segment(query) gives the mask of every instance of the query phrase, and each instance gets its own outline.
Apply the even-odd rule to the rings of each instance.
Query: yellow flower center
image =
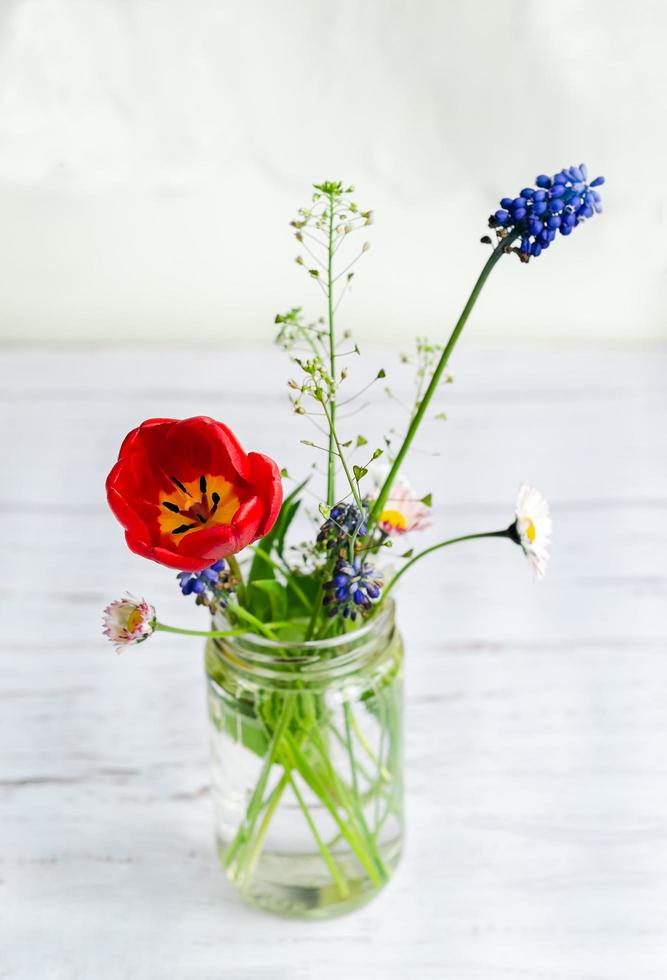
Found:
[[[133,633],[141,624],[143,620],[143,616],[138,607],[135,607],[128,617],[127,622],[127,628],[130,633]]]
[[[528,518],[525,518],[525,525],[524,530],[528,539],[532,544],[535,540],[536,536],[536,531],[535,526],[532,520]]]
[[[223,478],[203,475],[198,479],[183,484],[175,475],[171,477],[174,484],[174,492],[160,500],[161,510],[159,517],[159,526],[163,534],[180,535],[194,529],[229,524],[241,504],[232,484]]]
[[[396,510],[389,509],[382,512],[379,521],[380,524],[387,524],[390,526],[399,530],[405,530],[407,526],[406,520],[403,514]]]

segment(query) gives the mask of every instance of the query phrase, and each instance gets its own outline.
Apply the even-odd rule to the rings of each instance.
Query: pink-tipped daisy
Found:
[[[103,632],[116,647],[118,654],[126,646],[144,641],[155,631],[155,609],[143,599],[139,600],[129,596],[112,602],[104,609]]]
[[[417,495],[408,482],[403,477],[398,477],[392,487],[378,520],[378,525],[383,532],[389,536],[398,536],[411,531],[424,529],[431,526],[431,518],[430,509]],[[379,469],[373,475],[374,485],[370,492],[371,499],[376,499],[387,472]]]

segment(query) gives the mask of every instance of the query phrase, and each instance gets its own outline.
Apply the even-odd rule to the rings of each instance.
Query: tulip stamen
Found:
[[[199,525],[195,524],[187,524],[181,525],[174,529],[170,532],[175,535],[184,533],[188,531],[197,527]]]
[[[212,506],[209,506],[207,494],[207,480],[203,474],[199,480],[199,487],[201,494],[201,501],[192,503],[190,507],[183,509],[171,501],[162,501],[163,506],[172,512],[189,519],[194,523],[183,524],[171,530],[171,534],[181,534],[205,524],[215,515],[221,500],[220,494],[215,491],[211,494]],[[172,478],[192,500],[192,494],[173,476]]]
[[[172,475],[171,479],[180,490],[186,495],[190,497],[191,495],[187,489],[182,482]]]
[[[225,479],[208,474],[201,475],[184,483],[173,475],[169,478],[176,486],[173,496],[177,499],[161,499],[159,503],[168,513],[163,512],[159,519],[162,532],[171,536],[185,534],[190,531],[223,524],[230,523],[240,503],[231,486]],[[176,519],[177,515],[184,521],[180,525]]]

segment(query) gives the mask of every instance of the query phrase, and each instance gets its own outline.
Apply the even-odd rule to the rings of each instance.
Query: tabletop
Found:
[[[101,607],[127,590],[147,597],[167,623],[205,629],[202,611],[179,595],[172,572],[129,553],[104,500],[103,484],[124,433],[146,417],[208,414],[230,423],[246,447],[270,453],[297,478],[313,461],[308,422],[289,413],[283,381],[289,372],[278,351],[228,348],[6,349],[0,353],[0,433],[2,439],[0,605],[0,814],[0,979],[5,980],[154,980],[312,980],[663,980],[667,974],[667,453],[667,351],[660,348],[478,348],[468,342],[456,355],[454,383],[441,389],[435,411],[448,417],[428,424],[407,468],[412,483],[434,496],[434,525],[421,541],[508,526],[519,482],[531,482],[550,499],[554,521],[553,557],[545,580],[535,584],[519,549],[506,541],[469,542],[435,556],[404,577],[397,611],[407,647],[407,841],[401,868],[386,890],[365,909],[333,921],[303,923],[276,919],[244,905],[216,865],[213,844],[201,641],[162,634],[118,657],[100,634]],[[393,390],[347,420],[352,433],[402,427],[407,376],[394,351],[378,352]]]

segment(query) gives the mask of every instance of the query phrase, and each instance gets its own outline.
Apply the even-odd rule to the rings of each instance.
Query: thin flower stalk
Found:
[[[377,523],[395,480],[402,468],[406,457],[436,391],[452,353],[480,294],[487,280],[500,258],[507,253],[513,241],[520,235],[515,229],[500,241],[485,264],[480,274],[435,368],[429,384],[411,421],[408,429],[384,483],[376,499],[370,514],[369,520],[371,524]]]

